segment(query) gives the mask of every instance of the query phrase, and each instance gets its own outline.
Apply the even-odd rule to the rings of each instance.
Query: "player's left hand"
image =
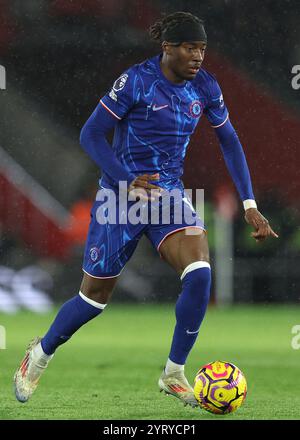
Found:
[[[250,208],[245,211],[245,219],[247,223],[254,227],[255,231],[250,234],[257,242],[263,241],[269,236],[277,238],[279,237],[273,230],[269,224],[269,221],[255,208]]]
[[[145,174],[137,176],[131,183],[128,189],[129,194],[134,198],[139,198],[143,201],[154,201],[160,196],[162,192],[162,188],[150,182],[153,181],[159,181],[159,172],[154,174]]]

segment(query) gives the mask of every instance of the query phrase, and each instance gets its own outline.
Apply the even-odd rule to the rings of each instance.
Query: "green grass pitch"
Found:
[[[0,419],[59,419],[160,420],[241,419],[300,419],[300,351],[291,348],[292,327],[300,323],[300,308],[284,306],[237,306],[225,309],[210,306],[201,328],[199,336],[186,365],[186,374],[191,383],[199,367],[216,359],[227,360],[239,366],[245,374],[248,384],[248,395],[243,405],[237,412],[224,416],[212,415],[199,408],[184,407],[179,400],[158,392],[157,381],[168,355],[175,319],[172,305],[125,305],[111,303],[102,315],[86,325],[67,343],[58,350],[31,400],[23,405],[15,400],[12,390],[12,376],[22,357],[29,340],[36,335],[43,335],[55,314],[37,315],[25,311],[13,316],[0,315],[0,325],[5,326],[7,337],[5,350],[0,350]]]

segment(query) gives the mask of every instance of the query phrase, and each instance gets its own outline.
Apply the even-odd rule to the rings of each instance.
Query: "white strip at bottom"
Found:
[[[182,274],[180,279],[182,280],[186,274],[194,270],[201,268],[211,268],[209,263],[205,261],[197,261],[188,265],[184,270]]]
[[[79,293],[79,294],[82,299],[91,305],[99,309],[103,310],[106,306],[108,304],[102,304],[90,299],[91,298],[86,297],[80,290]]]

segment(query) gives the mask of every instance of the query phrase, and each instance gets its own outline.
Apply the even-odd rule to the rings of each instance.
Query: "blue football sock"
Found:
[[[198,336],[200,326],[205,314],[209,300],[211,280],[211,272],[209,264],[204,262],[196,262],[186,268],[187,272],[184,271],[182,281],[183,289],[176,303],[176,323],[169,359],[177,364],[184,365],[189,354]]]
[[[43,351],[48,355],[53,354],[57,347],[65,342],[83,325],[101,313],[106,305],[100,304],[90,300],[81,293],[74,297],[65,303],[64,303],[47,333],[42,339],[41,343]]]

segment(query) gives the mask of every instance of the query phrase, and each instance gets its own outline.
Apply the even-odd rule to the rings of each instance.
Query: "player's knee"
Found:
[[[107,304],[109,301],[112,295],[112,289],[102,288],[95,289],[93,288],[84,288],[82,292],[87,298],[98,303],[103,304]]]
[[[91,300],[101,304],[107,304],[109,301],[112,295],[114,287],[117,281],[117,278],[100,279],[92,277],[85,273],[80,287],[80,291],[88,298]]]
[[[93,317],[97,316],[97,314],[99,314],[104,310],[107,305],[107,303],[105,300],[99,301],[99,297],[98,299],[97,297],[98,301],[87,296],[81,291],[79,291],[79,295],[83,301],[84,301],[92,306],[94,311],[98,309],[98,313],[96,313]]]
[[[201,290],[201,292],[205,292],[207,296],[209,296],[211,281],[211,268],[209,263],[205,261],[197,261],[190,264],[186,267],[182,273],[181,278],[182,284],[183,282],[184,287],[189,289],[196,294]]]
[[[181,275],[181,281],[184,281],[188,274],[192,274],[193,275],[193,279],[204,278],[204,279],[209,278],[210,280],[211,276],[211,270],[210,263],[206,261],[196,261],[188,265],[183,271]],[[201,269],[207,269],[205,270],[199,270]]]

